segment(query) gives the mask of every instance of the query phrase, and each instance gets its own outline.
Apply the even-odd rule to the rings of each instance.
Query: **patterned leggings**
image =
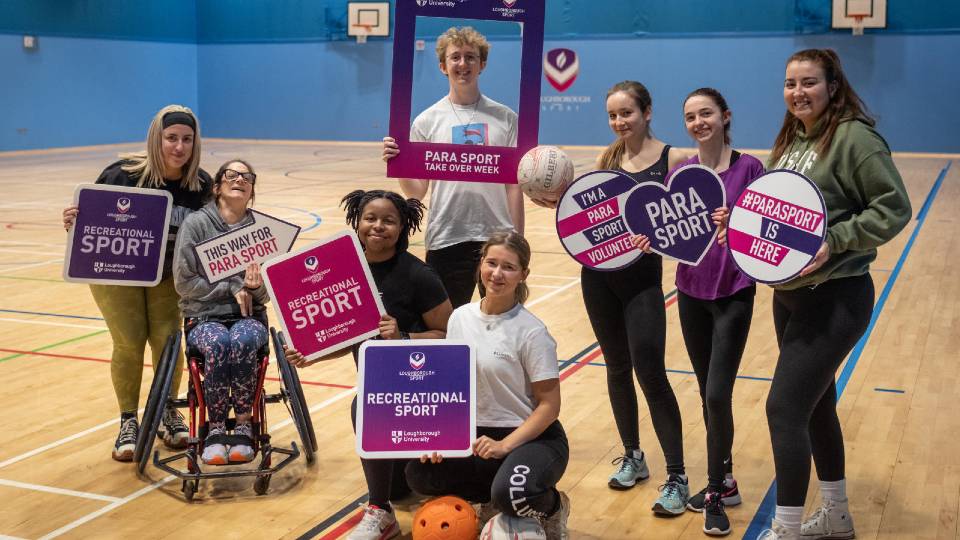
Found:
[[[267,343],[267,331],[264,325],[255,319],[241,319],[228,328],[221,322],[207,321],[199,324],[188,333],[188,344],[199,351],[205,360],[204,371],[204,397],[208,409],[209,421],[213,423],[225,423],[231,404],[231,394],[233,408],[237,416],[247,414],[251,411],[253,398],[256,390],[257,377],[258,350]]]

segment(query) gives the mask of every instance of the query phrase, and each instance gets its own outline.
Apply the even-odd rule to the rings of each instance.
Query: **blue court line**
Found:
[[[61,314],[41,312],[35,312],[18,310],[4,309],[0,309],[0,313],[9,313],[29,315],[34,315],[54,317],[69,318],[86,320],[101,321],[105,320],[101,317],[94,317],[74,315]]]
[[[905,392],[904,390],[896,389],[892,389],[876,387],[873,389],[878,392],[893,393],[900,394],[904,394]]]
[[[867,329],[852,351],[836,382],[837,392],[837,402],[840,399],[870,337],[877,321],[894,286],[917,237],[924,224],[928,212],[952,163],[951,160],[942,170],[927,196],[920,211],[917,215],[917,224],[903,250],[875,306]],[[742,538],[756,538],[762,530],[768,526],[775,514],[776,500],[776,479],[771,484]]]
[[[322,222],[321,216],[313,212],[304,209],[293,207],[284,206],[276,205],[269,205],[276,208],[284,209],[304,213],[314,218],[314,223],[307,227],[301,229],[301,233],[309,231],[318,227]]]

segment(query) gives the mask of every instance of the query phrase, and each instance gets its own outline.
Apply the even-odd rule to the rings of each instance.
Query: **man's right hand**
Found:
[[[394,138],[388,136],[383,138],[383,145],[382,160],[386,162],[393,158],[399,154],[399,148]]]

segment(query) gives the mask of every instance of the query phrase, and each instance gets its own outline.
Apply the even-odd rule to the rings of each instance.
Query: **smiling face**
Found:
[[[488,248],[480,264],[480,278],[488,296],[504,296],[513,298],[518,285],[528,277],[529,269],[523,269],[519,256],[505,245],[493,245]]]
[[[241,162],[231,162],[224,167],[225,175],[221,176],[219,182],[215,187],[217,198],[226,202],[237,203],[238,205],[247,206],[251,200],[253,196],[254,185],[243,178],[242,174],[251,172],[247,166]],[[228,179],[227,176],[234,176],[228,171],[233,171],[239,173],[234,179]]]
[[[161,148],[164,167],[164,176],[170,178],[178,178],[181,173],[182,167],[189,162],[193,154],[194,138],[194,131],[191,127],[180,124],[174,124],[162,130],[162,144]]]
[[[701,145],[717,138],[724,140],[725,127],[729,123],[731,115],[730,111],[722,112],[718,104],[708,96],[702,95],[694,95],[688,99],[684,105],[684,121],[688,134]]]
[[[364,206],[358,225],[357,232],[360,242],[369,253],[389,253],[395,250],[402,228],[401,217],[395,205],[387,199],[378,198],[370,201]]]
[[[481,55],[478,48],[470,44],[457,45],[452,43],[446,47],[444,59],[439,65],[441,70],[448,78],[452,85],[463,86],[470,86],[477,85],[479,76],[486,64],[481,59]]]
[[[611,94],[607,99],[608,123],[613,132],[620,138],[624,139],[633,137],[646,138],[649,132],[649,122],[653,112],[649,108],[645,111],[641,110],[635,99],[626,92],[620,91]]]
[[[835,84],[827,83],[824,69],[816,62],[805,60],[791,61],[787,66],[784,85],[784,100],[788,111],[803,123],[808,133],[824,113],[836,88]]]

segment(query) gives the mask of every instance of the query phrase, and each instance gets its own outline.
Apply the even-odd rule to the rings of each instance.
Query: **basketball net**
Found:
[[[363,44],[367,42],[367,35],[372,32],[372,26],[364,24],[353,24],[352,26],[355,28],[363,28],[364,32],[355,34],[357,44]]]
[[[853,15],[852,35],[857,36],[862,36],[864,33],[864,22],[865,16],[861,15]]]

